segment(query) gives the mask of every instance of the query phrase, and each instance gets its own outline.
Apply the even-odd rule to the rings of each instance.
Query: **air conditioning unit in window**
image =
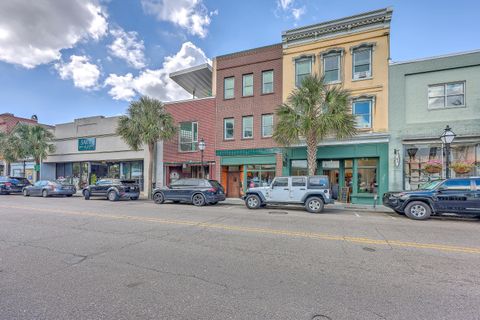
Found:
[[[361,79],[366,78],[370,76],[370,73],[366,71],[362,71],[364,72],[359,72],[354,74],[354,79]]]

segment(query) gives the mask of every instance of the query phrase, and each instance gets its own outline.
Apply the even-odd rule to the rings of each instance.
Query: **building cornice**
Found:
[[[282,33],[282,43],[284,48],[297,44],[303,44],[342,34],[353,33],[380,28],[389,28],[393,11],[391,7],[359,14],[348,17],[325,22],[289,30]]]

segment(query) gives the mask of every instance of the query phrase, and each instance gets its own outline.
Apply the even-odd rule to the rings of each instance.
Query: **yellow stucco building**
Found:
[[[318,173],[328,175],[332,185],[342,197],[348,196],[345,200],[360,203],[373,203],[375,194],[382,194],[388,186],[388,75],[390,52],[390,23],[393,13],[389,7],[348,17],[285,31],[282,35],[283,53],[283,101],[287,100],[289,95],[305,76],[314,73],[323,76],[328,83],[341,86],[351,92],[352,113],[356,116],[358,132],[356,136],[345,141],[338,141],[332,138],[322,142],[317,155],[318,161]],[[293,175],[306,173],[306,151],[304,146],[289,149],[286,157],[289,164],[288,173]]]

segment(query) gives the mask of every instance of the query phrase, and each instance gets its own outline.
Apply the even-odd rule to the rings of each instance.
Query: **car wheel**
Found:
[[[205,197],[201,194],[195,194],[192,199],[192,204],[196,206],[201,206],[205,205]]]
[[[68,197],[72,197],[74,195],[70,194],[65,195]]]
[[[253,195],[248,195],[246,199],[245,198],[245,203],[248,209],[258,209],[261,205],[261,201],[258,195],[255,195],[251,194]]]
[[[312,197],[308,198],[305,204],[305,207],[308,212],[313,213],[319,213],[323,210],[324,206],[324,203],[322,199],[318,197]]]
[[[25,188],[23,191],[23,195],[26,197],[30,196],[29,195],[27,190]]]
[[[411,219],[418,220],[425,220],[430,218],[431,213],[431,209],[429,205],[427,203],[419,201],[413,201],[406,206],[405,211],[406,216]]]
[[[48,191],[47,190],[43,190],[42,193],[42,197],[46,198],[47,196],[48,198]]]
[[[107,197],[109,201],[117,201],[119,197],[118,196],[117,192],[113,190],[112,190],[108,193]]]
[[[159,204],[165,203],[164,202],[164,197],[162,193],[160,192],[158,192],[154,194],[153,199],[154,203]]]
[[[85,201],[86,200],[90,200],[90,192],[88,190],[84,190],[83,193]]]

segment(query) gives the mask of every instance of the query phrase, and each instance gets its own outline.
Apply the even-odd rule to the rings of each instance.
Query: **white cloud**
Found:
[[[156,16],[158,20],[171,22],[176,25],[187,30],[191,35],[197,35],[202,38],[206,37],[211,20],[211,16],[218,14],[218,10],[209,12],[201,0],[141,0],[143,8],[145,12]]]
[[[24,0],[7,1],[3,0],[0,4],[0,61],[21,65],[28,68],[58,60],[61,56],[60,49],[71,48],[80,41],[86,39],[92,39],[97,40],[106,34],[108,26],[106,15],[98,4],[96,0],[44,0],[40,1]]]
[[[98,66],[89,62],[89,58],[85,56],[72,55],[70,58],[70,62],[66,63],[62,62],[56,64],[55,67],[59,74],[62,79],[65,80],[72,79],[75,87],[77,87],[85,90],[92,89],[98,87],[98,80],[100,76],[100,71]]]
[[[165,57],[162,68],[154,70],[148,69],[142,71],[139,75],[135,77],[130,73],[123,76],[111,73],[105,81],[105,86],[110,86],[109,94],[116,100],[131,100],[137,95],[147,95],[163,101],[171,101],[189,98],[191,95],[169,78],[169,74],[172,72],[199,65],[207,62],[211,63],[202,50],[190,42],[185,42],[179,51],[174,55]]]
[[[296,6],[295,5],[295,0],[277,0],[277,8],[282,11],[290,15],[296,20],[298,21],[301,17],[302,15],[306,13],[306,9],[305,6],[300,7]]]
[[[133,31],[127,32],[121,29],[115,29],[110,32],[115,38],[111,45],[108,46],[110,53],[114,56],[122,59],[126,61],[130,65],[135,68],[140,69],[145,67],[144,45],[143,40],[137,40],[138,33]]]

